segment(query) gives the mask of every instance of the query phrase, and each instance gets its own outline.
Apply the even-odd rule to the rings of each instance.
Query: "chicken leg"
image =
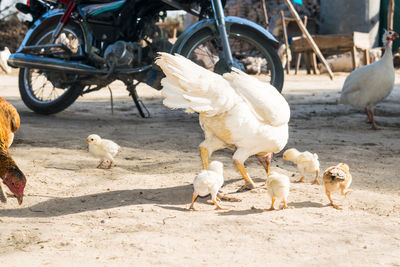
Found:
[[[202,162],[203,168],[205,171],[208,168],[209,164],[209,151],[204,147],[200,147],[200,154]]]
[[[273,155],[273,153],[268,153],[266,156],[256,155],[257,158],[264,168],[268,176],[269,172],[271,163]]]
[[[272,200],[271,207],[268,209],[263,209],[266,211],[271,211],[275,210],[274,206],[275,200],[275,198],[272,198]]]
[[[378,130],[379,129],[376,124],[374,117],[374,110],[372,109],[365,108],[365,111],[368,117],[368,121],[372,124],[371,129],[376,130]]]
[[[241,174],[246,183],[241,187],[237,190],[237,192],[241,192],[253,189],[255,188],[255,185],[253,181],[249,176],[245,168],[243,163],[240,162],[236,159],[234,159],[234,163],[237,168]]]
[[[7,198],[5,194],[4,193],[3,189],[2,188],[0,184],[0,200],[2,203],[6,203],[7,202]]]
[[[194,204],[194,203],[198,196],[197,194],[193,194],[191,205],[190,204],[189,210],[191,210],[195,211]]]

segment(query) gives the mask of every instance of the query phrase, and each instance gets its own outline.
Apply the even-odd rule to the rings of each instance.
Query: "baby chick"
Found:
[[[309,151],[301,152],[294,148],[293,148],[286,150],[283,155],[283,161],[291,161],[297,165],[298,170],[302,176],[301,177],[297,182],[296,180],[297,183],[302,182],[303,182],[305,175],[309,173],[314,173],[316,174],[315,178],[312,183],[313,184],[320,184],[318,178],[320,165],[318,159],[318,155],[314,153],[314,154],[310,153]]]
[[[216,207],[216,211],[222,209],[220,205],[218,204],[217,199],[217,195],[219,190],[222,186],[224,182],[223,173],[223,164],[218,161],[212,161],[209,166],[207,170],[202,170],[195,178],[193,184],[194,189],[192,201],[191,205],[189,209],[194,210],[194,203],[198,196],[205,196],[211,194],[212,200]]]
[[[342,195],[346,195],[353,191],[350,189],[348,189],[352,181],[352,177],[349,171],[349,166],[344,163],[339,163],[338,165],[329,167],[324,173],[322,178],[325,189],[326,194],[330,202],[330,205],[337,209],[341,209],[339,204],[334,204],[330,194],[335,191],[340,189]]]
[[[272,199],[272,203],[270,208],[264,210],[270,211],[274,210],[274,204],[276,200],[281,200],[283,204],[282,210],[283,209],[290,208],[287,204],[287,198],[289,194],[290,186],[290,180],[288,176],[276,172],[272,172],[268,175],[267,180],[267,188],[268,192]]]
[[[92,155],[101,159],[100,164],[96,167],[105,169],[106,168],[102,166],[104,162],[104,161],[108,160],[109,162],[107,169],[110,169],[114,160],[114,158],[118,152],[120,146],[115,143],[111,140],[103,139],[99,136],[95,134],[92,134],[87,137],[86,141],[89,145],[89,151]]]

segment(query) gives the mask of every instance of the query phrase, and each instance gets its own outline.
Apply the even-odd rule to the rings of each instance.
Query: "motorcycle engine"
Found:
[[[140,61],[141,57],[141,48],[140,44],[136,43],[121,41],[117,41],[107,47],[104,53],[104,58],[109,66],[114,65],[120,67],[127,67],[131,66],[133,60]]]

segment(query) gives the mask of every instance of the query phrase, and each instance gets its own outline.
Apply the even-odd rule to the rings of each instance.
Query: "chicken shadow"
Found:
[[[134,205],[155,204],[163,208],[167,205],[189,205],[192,198],[193,190],[193,184],[164,188],[146,189],[118,190],[73,197],[55,197],[25,208],[5,209],[0,209],[0,217],[18,217],[22,218],[41,217],[54,217],[91,211],[98,210],[105,210],[113,208]],[[207,203],[210,196],[198,199],[199,202]],[[225,181],[225,184],[233,183],[242,179],[233,179]],[[176,207],[180,211],[186,211],[186,208]],[[223,190],[225,194],[229,194],[227,190]]]
[[[134,205],[148,204],[169,205],[184,205],[190,203],[192,195],[193,189],[192,185],[185,185],[173,187],[152,189],[143,189],[121,190],[111,191],[87,195],[72,197],[57,197],[41,202],[29,207],[12,209],[4,209],[0,210],[0,217],[18,217],[22,218],[41,217],[54,217],[96,210],[104,210],[119,207]]]

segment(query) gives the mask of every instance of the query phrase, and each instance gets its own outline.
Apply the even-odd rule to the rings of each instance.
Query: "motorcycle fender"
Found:
[[[34,22],[33,24],[28,30],[16,53],[18,53],[22,51],[22,50],[29,42],[34,36],[36,32],[41,30],[44,28],[48,27],[48,25],[54,21],[58,22],[65,12],[65,10],[61,9],[53,9],[47,12]],[[93,38],[89,32],[89,30],[85,25],[84,23],[79,23],[78,21],[74,21],[81,27],[85,41],[85,52],[87,53],[90,49],[90,44],[92,44],[92,40]]]
[[[65,11],[60,9],[53,9],[47,12],[33,23],[33,24],[28,30],[24,38],[17,51],[15,52],[21,52],[22,48],[26,46],[27,44],[31,39],[33,34],[38,30],[45,26],[47,21],[52,20],[59,19],[63,15]]]
[[[207,28],[211,30],[215,35],[219,35],[218,34],[216,23],[214,19],[204,19],[192,25],[183,32],[179,37],[171,49],[171,53],[180,53],[185,45],[188,41],[193,36],[198,32],[202,30]],[[237,25],[247,29],[251,31],[255,32],[272,44],[273,47],[278,48],[279,44],[278,40],[268,31],[259,25],[249,20],[243,18],[232,16],[225,17],[225,24],[228,35],[232,26]]]

